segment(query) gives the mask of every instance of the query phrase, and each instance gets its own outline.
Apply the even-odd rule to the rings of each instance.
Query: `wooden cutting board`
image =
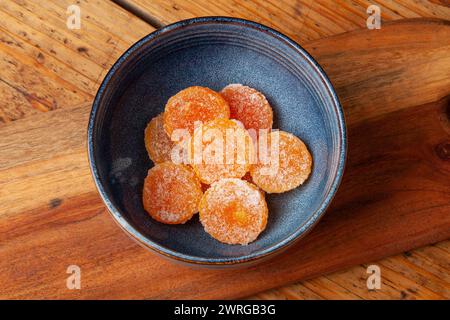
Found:
[[[9,123],[0,128],[0,298],[237,298],[276,286],[330,272],[351,265],[371,261],[400,252],[449,238],[450,230],[450,22],[418,19],[384,24],[382,30],[360,30],[308,43],[305,47],[323,66],[337,89],[347,115],[349,138],[349,156],[343,182],[331,207],[323,219],[309,235],[285,253],[263,264],[241,270],[218,270],[194,269],[169,262],[135,244],[115,224],[104,208],[90,177],[86,152],[86,127],[90,106],[85,104],[53,111]],[[81,267],[81,290],[66,289],[67,268],[70,264]]]

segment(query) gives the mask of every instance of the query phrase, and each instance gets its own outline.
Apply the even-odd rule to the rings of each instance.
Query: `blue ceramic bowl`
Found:
[[[333,87],[324,72],[308,53],[292,40],[277,31],[256,23],[240,19],[220,17],[207,17],[181,21],[158,30],[137,42],[121,56],[108,73],[99,89],[92,107],[88,130],[88,151],[92,173],[100,194],[113,217],[126,232],[144,246],[176,260],[199,265],[239,265],[259,261],[285,249],[306,234],[322,216],[333,197],[342,178],[346,154],[346,133],[343,112]],[[266,195],[270,211],[267,227],[256,241],[246,246],[222,244],[211,237],[203,230],[197,215],[184,225],[165,225],[154,220],[144,211],[141,199],[143,182],[149,168],[153,166],[147,155],[143,139],[145,126],[152,118],[162,112],[168,98],[188,86],[199,85],[218,90],[231,83],[239,83],[253,87],[265,94],[274,110],[274,127],[293,133],[307,144],[313,156],[314,163],[311,176],[304,185],[287,193]]]

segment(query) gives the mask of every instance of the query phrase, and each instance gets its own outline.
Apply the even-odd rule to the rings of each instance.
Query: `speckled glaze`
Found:
[[[285,249],[306,234],[323,215],[334,195],[343,175],[346,153],[346,133],[343,112],[334,90],[324,72],[308,53],[292,40],[276,31],[256,23],[240,19],[220,17],[206,17],[181,21],[158,30],[139,41],[124,53],[110,70],[99,89],[93,105],[88,128],[88,147],[91,170],[100,194],[113,217],[127,233],[145,247],[176,260],[196,265],[219,266],[239,266],[260,261]],[[155,221],[144,211],[141,199],[143,182],[148,169],[153,165],[147,155],[143,140],[145,126],[152,118],[162,112],[167,99],[186,87],[198,85],[218,90],[231,83],[241,83],[255,88],[265,94],[274,111],[274,127],[290,132],[301,138],[309,147],[314,159],[312,174],[305,184],[287,193],[266,196],[270,211],[267,228],[256,241],[246,246],[222,244],[210,237],[203,229],[196,216],[184,225],[165,225]]]

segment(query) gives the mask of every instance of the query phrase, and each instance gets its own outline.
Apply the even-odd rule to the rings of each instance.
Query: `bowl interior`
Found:
[[[213,21],[181,24],[145,38],[124,54],[108,75],[97,96],[91,121],[91,160],[102,194],[116,219],[129,231],[146,244],[166,253],[197,261],[216,262],[239,261],[269,253],[304,233],[319,217],[335,190],[338,173],[342,164],[342,120],[338,112],[339,106],[324,78],[312,60],[285,39],[265,30],[243,23],[217,20]],[[153,166],[147,155],[144,144],[144,129],[149,121],[164,110],[165,103],[170,97],[186,87],[198,85],[218,90],[231,83],[239,83],[253,87],[265,94],[274,111],[274,127],[294,134],[304,141],[313,155],[313,171],[306,183],[293,191],[281,194],[266,195],[270,211],[267,227],[256,241],[246,246],[227,245],[219,243],[204,232],[197,215],[186,224],[172,226],[159,223],[150,218],[143,208],[141,199],[143,182],[149,168]]]

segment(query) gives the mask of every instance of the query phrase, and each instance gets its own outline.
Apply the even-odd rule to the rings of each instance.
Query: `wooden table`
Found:
[[[366,26],[367,8],[374,1],[250,0],[243,1],[173,0],[68,1],[5,0],[0,3],[0,209],[0,298],[159,298],[244,297],[261,290],[308,277],[314,278],[259,294],[251,298],[292,299],[446,299],[450,298],[450,240],[450,226],[449,179],[450,139],[443,130],[450,134],[450,112],[448,101],[450,82],[450,9],[448,0],[412,1],[377,1],[382,14],[382,29],[369,34]],[[364,192],[375,192],[383,182],[375,181],[379,177],[399,179],[406,174],[400,170],[406,165],[413,170],[412,160],[422,163],[417,169],[420,176],[407,182],[420,182],[416,187],[391,180],[388,189],[397,192],[406,188],[407,204],[398,199],[389,200],[391,210],[414,226],[405,241],[399,241],[394,233],[378,248],[368,248],[368,253],[326,263],[315,271],[296,271],[284,256],[282,280],[250,285],[235,283],[230,287],[211,288],[203,294],[194,295],[189,281],[189,269],[182,269],[179,279],[150,284],[141,280],[146,272],[163,273],[168,266],[126,237],[107,214],[97,194],[89,173],[85,147],[85,128],[90,105],[100,82],[110,66],[127,47],[156,28],[181,19],[207,15],[226,15],[251,19],[278,29],[297,41],[313,54],[328,72],[345,108],[354,144],[373,158],[350,154],[351,169],[346,178],[351,181],[358,169],[367,172],[384,161],[399,162],[393,171],[375,171],[378,175],[362,177],[375,180],[369,190],[358,190],[358,186],[345,189],[332,207],[341,217],[330,217],[318,226],[318,234],[338,233],[354,210],[364,211],[364,204],[371,206],[366,215],[384,213],[378,203],[386,203],[386,194],[376,194],[373,199],[364,197]],[[372,153],[370,148],[364,149],[364,134],[377,134],[378,128],[384,134],[404,137],[409,144],[417,141],[420,150],[416,152],[394,142],[385,145],[396,152]],[[82,290],[66,290],[65,285],[68,262],[81,266],[83,271]],[[368,264],[376,264],[381,268],[382,286],[380,290],[369,291],[366,286]],[[67,7],[75,2],[81,9],[81,30],[71,30],[66,27]],[[417,219],[430,227],[413,225],[404,206],[409,204]],[[432,242],[433,244],[379,260],[383,257]],[[374,88],[387,87],[393,95],[379,95]],[[254,282],[264,281],[256,268],[252,274]],[[204,272],[212,284],[220,275]],[[404,122],[422,118],[419,125],[407,126]],[[437,116],[440,122],[434,124],[433,110],[444,110]],[[370,58],[374,47],[376,51],[376,59]],[[311,240],[300,247],[309,249]],[[421,156],[429,153],[435,155],[428,159]],[[388,123],[382,119],[386,114],[390,115]],[[344,43],[350,52],[341,51]],[[334,230],[325,227],[334,223]]]

